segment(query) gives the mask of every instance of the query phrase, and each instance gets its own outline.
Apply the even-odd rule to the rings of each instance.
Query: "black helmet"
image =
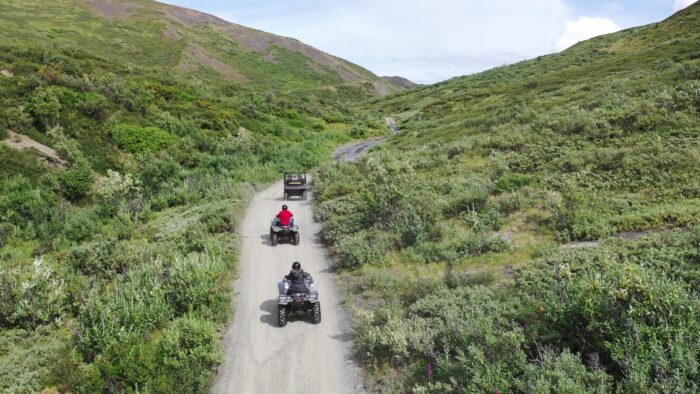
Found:
[[[298,261],[294,261],[292,265],[292,269],[296,271],[300,269],[301,269],[301,265]]]
[[[282,210],[287,210],[288,209],[287,205],[283,205],[282,208]]]

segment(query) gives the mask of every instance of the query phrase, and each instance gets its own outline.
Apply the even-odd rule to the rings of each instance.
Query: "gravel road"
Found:
[[[365,393],[361,369],[354,357],[351,328],[342,306],[326,249],[319,240],[319,224],[312,221],[311,192],[309,201],[293,200],[285,202],[282,197],[282,183],[279,182],[256,195],[248,208],[241,230],[240,278],[234,283],[237,301],[234,320],[227,329],[224,340],[225,362],[220,366],[214,388],[214,393]],[[317,282],[321,301],[322,321],[317,326],[306,320],[292,318],[286,327],[280,328],[277,323],[277,283],[290,269],[294,260],[300,261],[304,269],[311,274]],[[288,205],[300,225],[301,241],[298,247],[284,242],[272,248],[268,237],[270,221],[284,203]]]

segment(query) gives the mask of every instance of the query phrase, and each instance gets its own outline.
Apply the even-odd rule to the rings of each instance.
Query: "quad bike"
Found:
[[[310,278],[306,280],[306,284],[308,291],[307,293],[297,293],[287,294],[291,283],[285,278],[278,283],[279,296],[278,299],[278,323],[280,327],[286,326],[289,318],[295,316],[300,316],[304,317],[311,314],[313,324],[319,324],[321,321],[321,313],[319,297],[315,282]]]
[[[285,172],[283,177],[284,189],[284,199],[288,201],[290,197],[298,196],[303,200],[307,200],[307,175],[304,173],[295,173]]]
[[[286,226],[279,224],[278,220],[274,218],[270,227],[270,241],[272,246],[276,246],[280,241],[288,241],[295,245],[299,245],[300,239],[299,226],[294,224],[293,222],[289,225]]]

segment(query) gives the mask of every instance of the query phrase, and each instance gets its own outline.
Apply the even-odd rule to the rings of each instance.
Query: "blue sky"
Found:
[[[423,0],[216,0],[166,0],[166,2],[213,14],[229,21],[284,36],[293,37],[327,52],[354,62],[380,75],[399,75],[420,83],[431,83],[562,50],[578,41],[598,35],[662,20],[696,0]]]

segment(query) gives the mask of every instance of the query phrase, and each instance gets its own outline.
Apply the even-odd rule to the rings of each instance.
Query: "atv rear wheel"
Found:
[[[278,243],[278,235],[274,233],[270,235],[271,244],[272,246],[276,246]]]
[[[293,235],[293,244],[295,245],[299,245],[300,241],[300,235],[298,232]]]
[[[285,306],[279,305],[278,306],[278,323],[279,327],[283,327],[286,326],[287,322],[287,311]]]
[[[312,311],[312,315],[313,323],[318,325],[321,321],[321,314],[320,303],[318,302],[314,304]]]

